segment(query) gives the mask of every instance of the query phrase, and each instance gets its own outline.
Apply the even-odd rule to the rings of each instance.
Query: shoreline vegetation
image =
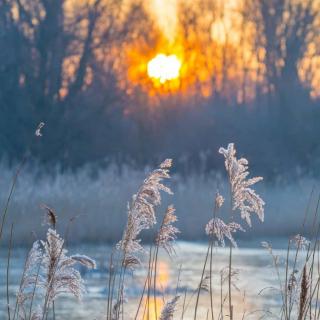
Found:
[[[31,234],[31,230],[41,237],[45,237],[45,231],[42,225],[43,213],[40,204],[44,203],[54,208],[59,215],[61,226],[66,225],[72,216],[81,217],[81,223],[75,222],[70,231],[69,244],[75,245],[83,243],[101,244],[112,243],[118,240],[126,221],[126,204],[131,194],[135,193],[145,176],[152,169],[136,170],[127,166],[120,174],[115,167],[99,171],[96,175],[92,175],[90,167],[77,173],[62,173],[51,176],[38,174],[26,163],[20,174],[14,190],[14,197],[10,204],[8,219],[8,224],[18,221],[15,225],[15,246],[30,247],[34,239]],[[310,212],[316,210],[320,183],[315,179],[305,177],[301,177],[293,182],[284,181],[271,184],[267,182],[257,184],[257,191],[262,194],[265,201],[268,214],[263,224],[258,223],[257,218],[253,216],[255,227],[249,232],[238,234],[239,241],[246,243],[258,239],[272,239],[280,237],[283,244],[282,239],[298,232],[298,227],[308,204]],[[158,209],[163,212],[173,202],[180,218],[176,225],[181,231],[179,239],[185,241],[207,241],[206,236],[203,230],[211,215],[213,204],[213,197],[217,186],[224,195],[229,197],[228,182],[225,175],[217,173],[208,174],[191,172],[186,178],[174,172],[169,183],[175,194],[171,196],[164,194],[162,204]],[[0,182],[0,203],[4,206],[7,199],[14,171],[0,164],[1,177]],[[7,245],[10,237],[10,228],[5,228],[2,241]],[[309,216],[304,236],[310,237],[312,220]],[[152,242],[152,233],[146,232],[143,241]],[[221,207],[221,214],[228,215],[227,207]]]
[[[157,210],[161,203],[163,193],[174,194],[165,182],[170,179],[171,159],[164,160],[158,168],[149,173],[127,206],[127,222],[122,237],[113,249],[109,258],[108,277],[106,284],[107,299],[104,319],[112,320],[125,319],[158,319],[162,320],[183,319],[188,308],[193,308],[194,319],[244,319],[254,314],[260,319],[266,318],[285,319],[318,319],[320,314],[318,302],[320,286],[319,263],[319,237],[320,227],[317,207],[313,214],[308,207],[303,215],[300,233],[293,235],[288,239],[286,258],[282,261],[272,247],[271,243],[263,241],[261,245],[268,251],[278,282],[278,288],[261,288],[261,293],[270,290],[281,303],[281,307],[276,315],[267,310],[258,310],[248,313],[244,310],[241,318],[234,308],[233,296],[237,288],[238,270],[233,260],[233,249],[237,247],[237,233],[250,233],[255,227],[252,222],[252,215],[256,215],[263,224],[265,203],[252,186],[261,181],[262,177],[249,178],[249,164],[245,158],[237,159],[235,145],[231,143],[225,148],[220,148],[219,152],[224,158],[229,190],[225,195],[218,189],[213,200],[212,216],[203,231],[207,236],[208,245],[197,287],[193,292],[180,292],[180,269],[175,292],[159,301],[159,251],[166,253],[170,259],[175,259],[175,242],[181,231],[175,226],[178,219],[174,205],[170,204],[162,215]],[[85,291],[84,281],[77,265],[90,269],[96,269],[96,261],[83,254],[68,255],[65,245],[69,240],[71,227],[75,223],[81,223],[81,217],[72,217],[64,227],[65,233],[61,236],[59,217],[51,207],[42,204],[48,226],[47,234],[44,240],[36,240],[26,259],[15,301],[9,299],[11,290],[9,280],[11,256],[15,233],[15,224],[5,224],[10,213],[9,206],[20,171],[24,161],[15,176],[7,202],[1,218],[0,241],[2,241],[4,227],[10,229],[10,236],[7,248],[6,289],[8,319],[34,320],[55,319],[56,315],[55,301],[61,296],[70,295],[80,300]],[[127,284],[136,270],[142,267],[141,259],[148,260],[147,269],[142,292],[137,303],[135,315],[126,313],[127,298],[126,296]],[[228,260],[225,267],[220,271],[220,281],[214,282],[213,269],[215,261],[215,248],[229,246]],[[146,230],[153,230],[154,240],[152,245],[145,247],[140,236]],[[307,221],[310,214],[313,221],[310,240],[304,236],[307,230]],[[214,305],[213,290],[220,292],[220,302],[218,307]],[[199,308],[199,302],[206,294],[208,299],[206,309]],[[36,132],[36,136],[41,136],[41,126]],[[285,274],[279,274],[283,263]],[[221,212],[222,207],[227,207],[227,211]],[[6,248],[1,242],[1,250]]]

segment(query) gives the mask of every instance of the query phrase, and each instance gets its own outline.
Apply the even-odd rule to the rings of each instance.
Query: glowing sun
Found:
[[[181,62],[176,55],[172,54],[173,55],[157,54],[154,58],[149,61],[147,67],[147,72],[149,77],[152,78],[159,80],[162,84],[169,80],[171,80],[179,78],[181,65]]]

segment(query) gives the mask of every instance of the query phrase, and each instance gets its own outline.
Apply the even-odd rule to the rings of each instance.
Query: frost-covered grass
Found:
[[[59,216],[58,224],[62,227],[69,218],[76,216],[77,218],[70,231],[70,242],[106,242],[114,243],[118,240],[126,221],[126,208],[131,196],[136,190],[150,168],[143,170],[137,170],[127,167],[123,167],[121,172],[113,166],[96,171],[89,167],[76,173],[71,172],[62,174],[48,175],[41,170],[26,166],[19,176],[14,195],[9,208],[8,223],[15,222],[15,243],[23,245],[33,242],[32,231],[43,236],[43,229],[41,225],[43,211],[39,206],[44,203],[54,208]],[[319,188],[319,182],[307,177],[302,177],[297,181],[289,182],[265,183],[258,185],[257,189],[266,202],[266,215],[264,224],[256,224],[254,229],[249,233],[239,235],[241,239],[248,239],[258,236],[279,237],[294,234],[301,223],[312,191],[311,211],[315,209]],[[179,219],[177,224],[181,232],[180,238],[187,240],[205,240],[203,229],[211,215],[214,199],[214,195],[217,188],[222,192],[228,193],[226,177],[219,173],[199,174],[191,173],[185,177],[174,174],[169,184],[175,195],[169,198],[164,195],[163,204],[163,211],[168,203],[174,203]],[[0,203],[4,206],[15,170],[1,164],[0,169]],[[4,237],[7,243],[9,231],[6,227]]]

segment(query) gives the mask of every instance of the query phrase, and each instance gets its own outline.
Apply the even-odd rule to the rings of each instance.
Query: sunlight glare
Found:
[[[162,84],[169,80],[173,80],[174,79],[179,78],[180,73],[181,63],[177,56],[173,54],[172,55],[158,54],[155,57],[149,61],[147,67],[148,77],[158,79]]]

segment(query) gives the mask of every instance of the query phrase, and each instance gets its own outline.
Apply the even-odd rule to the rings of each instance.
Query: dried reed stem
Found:
[[[8,320],[11,320],[10,300],[9,291],[9,277],[10,263],[12,247],[13,229],[13,223],[11,226],[10,232],[10,236],[8,252],[7,262],[6,281],[6,292],[7,306],[7,310]]]
[[[6,203],[3,213],[0,226],[0,244],[1,242],[3,232],[3,228],[5,224],[9,206],[11,199],[13,195],[14,191],[17,181],[19,175],[22,169],[22,168],[26,161],[27,157],[25,156],[21,162],[15,174],[8,197]]]

